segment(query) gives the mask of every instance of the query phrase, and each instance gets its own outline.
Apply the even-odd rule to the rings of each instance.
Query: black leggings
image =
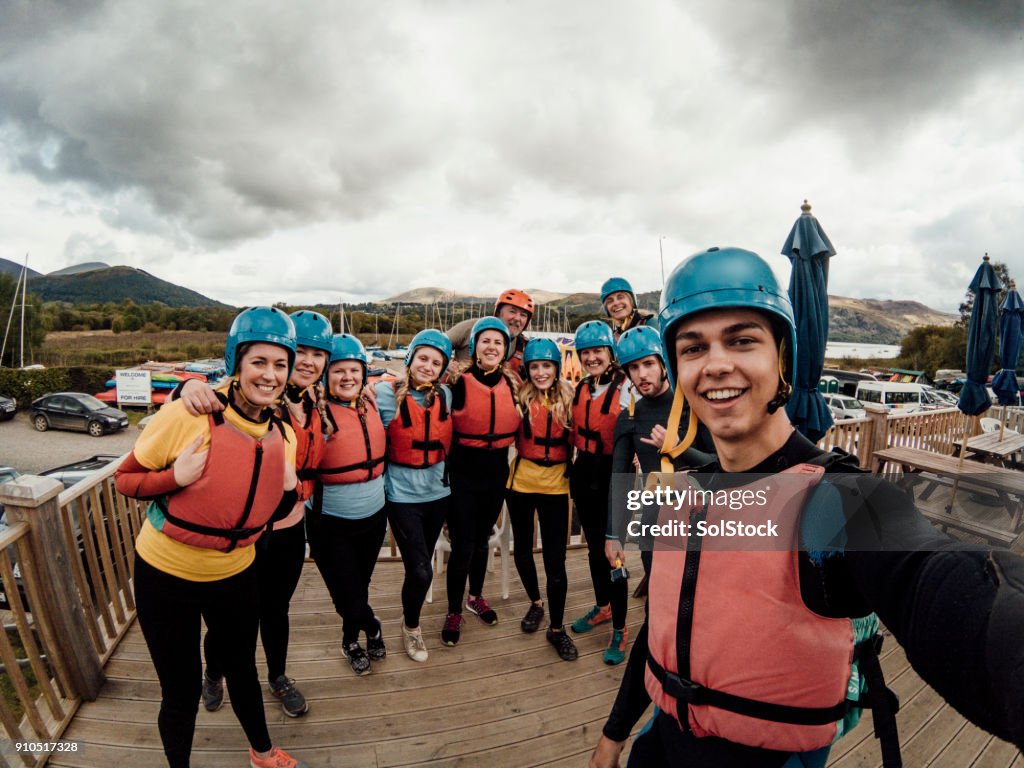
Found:
[[[211,582],[188,581],[156,569],[135,554],[134,585],[138,619],[160,682],[162,699],[157,723],[170,768],[188,768],[202,686],[202,662],[200,652],[201,618],[231,652],[224,654],[222,662],[232,708],[253,750],[264,752],[272,747],[267,727],[255,657],[258,622],[258,592],[256,564],[235,576]]]
[[[594,591],[596,605],[602,607],[611,603],[613,628],[623,629],[626,623],[627,601],[627,580],[611,581],[611,572],[614,568],[609,563],[605,554],[605,544],[608,527],[609,492],[610,472],[583,471],[581,463],[579,469],[575,466],[571,477],[572,495],[588,545],[588,559]],[[596,469],[587,465],[588,470]]]
[[[547,583],[547,605],[550,622],[553,627],[561,627],[563,623],[567,589],[567,578],[565,566],[568,525],[568,494],[530,494],[508,491],[507,500],[515,546],[514,559],[517,571],[529,598],[534,602],[541,599],[532,545],[534,529],[534,510],[539,521],[542,541],[542,553]]]
[[[271,531],[257,543],[256,562],[259,586],[259,632],[267,662],[268,680],[272,682],[285,673],[290,630],[289,619],[289,606],[301,574],[305,557],[305,532],[301,522],[285,529]],[[217,646],[215,634],[208,631],[204,640],[204,649],[208,675],[212,680],[222,677],[221,653]]]
[[[383,507],[368,518],[351,520],[324,514],[320,515],[316,563],[328,589],[337,612],[342,619],[342,642],[346,645],[357,641],[361,630],[369,637],[376,636],[380,625],[369,602],[369,586],[384,537],[386,525],[386,515]]]
[[[405,572],[401,593],[404,620],[405,626],[411,629],[419,626],[422,607],[433,580],[432,557],[437,540],[450,507],[450,495],[433,501],[421,503],[409,503],[387,502],[387,517],[402,558]]]
[[[448,564],[446,581],[449,613],[462,613],[462,603],[468,576],[469,594],[479,597],[482,593],[489,551],[488,542],[494,526],[500,515],[505,493],[504,484],[506,477],[501,477],[501,484],[491,488],[461,487],[453,482],[448,522],[448,531],[451,542],[451,553]]]

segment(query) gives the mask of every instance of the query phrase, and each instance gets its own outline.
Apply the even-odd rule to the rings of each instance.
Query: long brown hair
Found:
[[[554,421],[567,430],[571,424],[572,405],[574,394],[574,387],[567,381],[559,377],[548,390],[542,391],[537,388],[527,376],[518,394],[518,400],[521,405],[524,418],[529,418],[531,404],[536,400],[545,398]]]

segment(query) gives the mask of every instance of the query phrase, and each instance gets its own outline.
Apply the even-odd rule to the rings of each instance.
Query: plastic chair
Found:
[[[988,433],[993,432],[998,432],[1000,428],[1001,424],[1000,420],[992,417],[984,417],[980,419],[980,425],[982,432]]]
[[[507,507],[503,504],[501,513],[488,541],[488,571],[493,572],[493,559],[494,549],[498,550],[500,557],[501,585],[501,595],[503,599],[508,599],[510,592],[510,566],[511,556],[510,551],[511,529]],[[435,577],[443,573],[445,566],[445,558],[451,551],[451,544],[443,528],[435,546],[432,558],[432,564]],[[426,597],[426,603],[432,603],[433,593],[432,582]]]

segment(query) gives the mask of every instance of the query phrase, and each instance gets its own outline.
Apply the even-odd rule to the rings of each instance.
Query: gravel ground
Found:
[[[0,465],[12,466],[24,474],[36,473],[98,454],[124,454],[130,450],[141,433],[137,426],[131,425],[123,431],[98,437],[93,437],[85,433],[60,430],[36,431],[30,423],[28,408],[16,414],[14,419],[0,423]]]

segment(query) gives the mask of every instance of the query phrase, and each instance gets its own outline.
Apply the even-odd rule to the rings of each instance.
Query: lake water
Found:
[[[852,342],[831,342],[827,342],[825,357],[830,358],[895,358],[899,356],[900,350],[899,345],[886,345]]]

